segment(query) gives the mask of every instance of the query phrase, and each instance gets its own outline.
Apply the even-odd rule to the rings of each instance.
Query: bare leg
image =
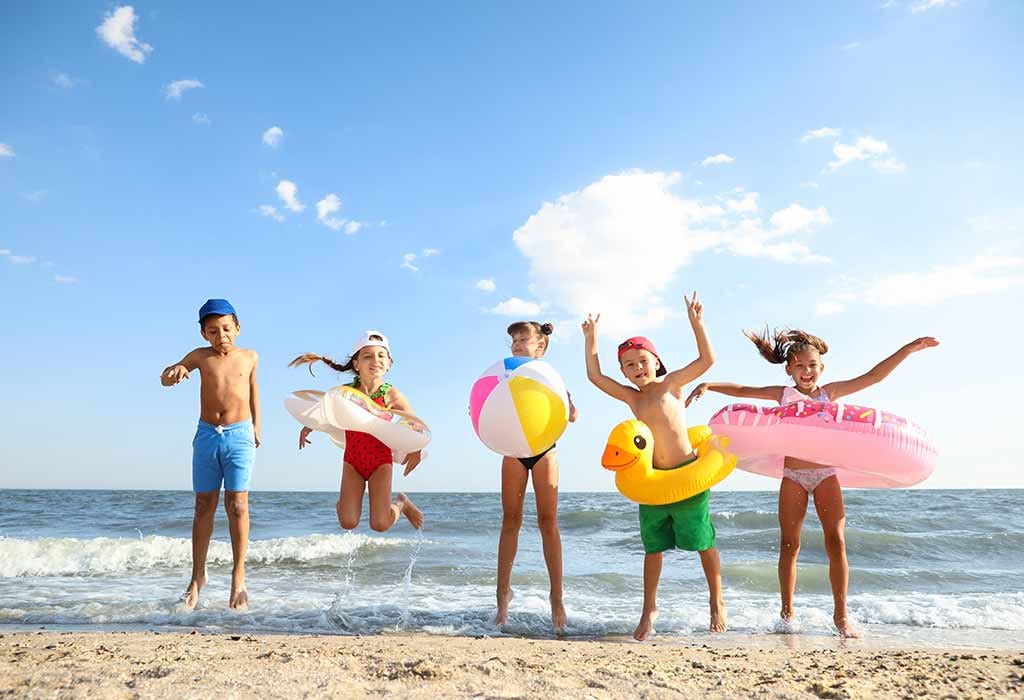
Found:
[[[213,533],[216,508],[219,499],[220,491],[195,493],[195,506],[192,533],[192,574],[191,579],[182,598],[185,608],[190,610],[195,608],[198,601],[200,589],[206,582],[206,563],[209,545]]]
[[[644,597],[642,614],[639,622],[633,634],[634,639],[641,641],[646,640],[653,630],[654,623],[658,616],[656,595],[662,569],[663,559],[663,553],[645,554],[643,575]]]
[[[797,560],[800,548],[800,535],[806,512],[808,501],[808,495],[804,488],[791,479],[783,478],[780,486],[778,516],[781,534],[778,571],[781,599],[781,619],[788,623],[794,619],[793,601],[797,574]]]
[[[558,499],[558,466],[555,451],[551,450],[533,468],[533,483],[537,507],[538,525],[542,539],[544,556],[549,576],[551,613],[552,625],[557,634],[564,632],[567,622],[567,615],[563,604],[562,569],[562,551],[557,517]]]
[[[344,463],[339,498],[336,506],[336,510],[340,526],[344,529],[351,530],[357,527],[361,517],[362,509],[363,495],[366,488],[366,482],[362,477],[350,464]]]
[[[700,558],[709,589],[710,609],[710,632],[723,632],[727,630],[727,617],[722,592],[721,565],[718,550],[714,547],[699,552]]]
[[[516,458],[504,457],[502,461],[502,489],[501,494],[503,517],[499,541],[496,596],[497,600],[497,611],[494,623],[499,626],[504,625],[507,621],[509,605],[513,596],[510,583],[512,566],[517,552],[519,531],[523,521],[523,505],[529,472]]]
[[[247,590],[245,582],[245,561],[250,527],[248,503],[248,492],[241,492],[225,491],[225,507],[228,519],[233,558],[231,591],[229,601],[229,607],[236,610],[243,610],[247,607],[248,601]]]
[[[841,489],[837,477],[833,476],[822,481],[814,491],[815,507],[823,528],[825,548],[829,559],[829,572],[834,601],[834,624],[841,635],[847,638],[858,637],[859,633],[853,627],[848,619],[846,606],[849,570],[845,545],[845,511]]]

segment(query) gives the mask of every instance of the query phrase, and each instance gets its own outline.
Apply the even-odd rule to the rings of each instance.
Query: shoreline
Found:
[[[764,637],[666,638],[640,643],[619,639],[586,640],[528,639],[513,637],[445,637],[423,633],[388,633],[366,636],[141,631],[105,632],[53,631],[9,632],[0,627],[0,696],[65,697],[294,697],[302,695],[360,697],[387,693],[400,697],[539,697],[566,696],[608,698],[627,696],[717,698],[744,696],[817,698],[944,697],[966,698],[1019,697],[1024,691],[1024,650],[883,648],[833,638],[786,635],[772,648]]]

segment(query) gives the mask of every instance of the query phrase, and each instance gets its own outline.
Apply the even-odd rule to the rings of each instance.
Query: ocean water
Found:
[[[364,524],[353,534],[339,530],[334,511],[335,493],[255,492],[251,495],[252,530],[248,558],[249,612],[228,610],[231,556],[226,520],[221,507],[208,562],[209,582],[195,611],[184,611],[178,601],[190,575],[192,496],[189,492],[0,490],[0,630],[44,626],[49,629],[198,629],[206,631],[363,634],[400,630],[452,635],[551,636],[546,577],[531,491],[512,582],[516,593],[509,624],[500,631],[493,624],[496,553],[501,514],[498,494],[412,494],[427,516],[420,534],[403,521],[388,533],[374,533]],[[848,554],[851,568],[849,610],[856,623],[875,641],[922,646],[1024,648],[1024,491],[851,490],[846,492]],[[642,553],[635,506],[617,494],[562,493],[559,503],[570,636],[612,638],[632,633],[642,604]],[[778,633],[776,492],[713,492],[710,505],[718,534],[731,639]],[[659,591],[659,637],[708,638],[707,588],[696,553],[668,552]],[[798,638],[831,637],[831,598],[821,530],[811,505],[804,528],[796,600]]]

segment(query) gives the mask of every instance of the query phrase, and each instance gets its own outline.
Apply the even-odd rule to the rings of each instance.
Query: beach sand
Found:
[[[533,698],[571,697],[578,698],[672,697],[713,698],[983,698],[1024,696],[1024,652],[970,650],[948,651],[897,649],[844,644],[838,640],[742,640],[632,642],[449,637],[420,634],[386,634],[366,637],[122,632],[63,632],[43,631],[0,634],[0,698],[265,698],[390,696],[435,699],[452,697]]]

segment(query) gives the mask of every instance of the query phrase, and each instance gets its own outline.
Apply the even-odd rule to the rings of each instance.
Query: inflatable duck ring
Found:
[[[688,429],[688,436],[698,455],[695,461],[670,469],[655,469],[652,465],[654,439],[649,427],[639,420],[631,419],[618,424],[611,432],[601,460],[603,468],[616,472],[616,486],[622,495],[638,503],[648,505],[666,505],[692,497],[719,483],[731,473],[737,462],[736,456],[726,450],[728,439],[715,436],[707,426],[695,426]]]

